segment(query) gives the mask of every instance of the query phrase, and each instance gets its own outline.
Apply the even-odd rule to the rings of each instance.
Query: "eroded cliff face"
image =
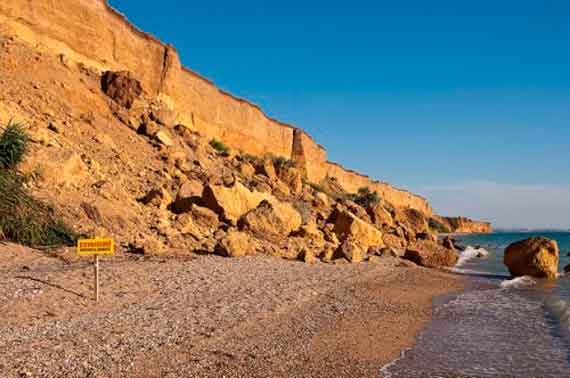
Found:
[[[0,4],[0,27],[5,31],[16,35],[23,40],[33,45],[40,51],[48,51],[53,54],[65,54],[66,58],[100,71],[109,70],[126,70],[134,73],[141,82],[146,92],[157,97],[175,111],[177,123],[198,131],[207,137],[217,138],[235,149],[254,154],[270,153],[291,159],[303,165],[309,181],[318,182],[328,176],[336,177],[339,183],[349,192],[367,185],[396,206],[418,209],[427,214],[433,214],[428,201],[417,195],[395,188],[388,184],[374,181],[367,177],[327,161],[327,151],[301,130],[267,117],[259,107],[222,91],[211,82],[181,65],[176,50],[134,27],[127,19],[102,0],[36,0],[32,2],[23,0],[3,0]]]

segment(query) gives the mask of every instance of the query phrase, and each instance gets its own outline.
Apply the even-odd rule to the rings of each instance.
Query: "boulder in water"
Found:
[[[557,278],[559,259],[559,249],[556,241],[541,237],[535,237],[513,243],[506,248],[504,256],[504,263],[508,268],[513,277],[526,276],[524,275],[540,278]]]

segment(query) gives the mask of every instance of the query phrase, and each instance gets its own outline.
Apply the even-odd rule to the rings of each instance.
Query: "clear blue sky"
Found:
[[[431,1],[322,1],[183,1],[109,0],[110,4],[126,15],[135,25],[177,48],[185,65],[209,78],[222,88],[259,104],[271,116],[305,129],[328,149],[330,159],[378,178],[423,194],[429,198],[438,212],[490,219],[499,226],[570,227],[570,0]]]

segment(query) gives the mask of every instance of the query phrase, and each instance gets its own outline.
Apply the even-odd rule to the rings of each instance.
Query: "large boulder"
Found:
[[[340,209],[345,209],[356,216],[357,217],[367,223],[372,223],[370,217],[365,208],[364,208],[358,204],[353,201],[349,200],[344,200],[340,203],[343,204],[337,207]]]
[[[219,224],[218,215],[209,209],[198,206],[196,204],[192,204],[187,212],[178,216],[174,225],[181,234],[187,236],[187,235],[192,236],[197,239],[201,239],[213,235],[218,228]]]
[[[367,259],[368,250],[357,240],[356,240],[351,237],[349,237],[342,242],[339,248],[335,253],[334,258],[344,258],[349,261],[353,263],[358,263],[363,261]]]
[[[216,253],[228,257],[241,257],[256,254],[256,250],[257,244],[248,234],[234,230],[230,230],[227,234],[218,244],[215,249]]]
[[[453,250],[448,249],[432,241],[426,240],[421,240],[409,245],[403,257],[404,258],[422,266],[434,268],[454,266],[457,262],[459,257],[457,253]]]
[[[265,158],[264,160],[260,161],[256,168],[256,172],[263,175],[267,177],[271,180],[277,180],[277,175],[273,161],[269,158]]]
[[[139,81],[134,78],[130,72],[124,71],[115,72],[111,71],[107,71],[103,73],[101,80],[101,85],[103,92],[117,103],[125,108],[130,109],[135,101],[142,93],[142,87]]]
[[[309,241],[314,247],[319,249],[324,247],[326,242],[325,237],[322,231],[318,229],[317,224],[313,221],[311,221],[301,227],[298,233],[298,236],[302,237]]]
[[[504,255],[504,263],[508,268],[513,277],[528,275],[539,278],[556,278],[558,273],[559,255],[559,249],[556,241],[541,237],[535,237],[513,243],[506,248]]]
[[[241,231],[246,230],[252,233],[256,237],[263,240],[276,241],[288,236],[292,232],[298,230],[302,222],[300,214],[290,205],[287,203],[278,202],[277,200],[263,200],[256,208],[251,210],[241,217],[238,223]]]
[[[223,218],[235,224],[240,217],[249,211],[256,208],[263,200],[275,200],[273,196],[269,193],[255,192],[251,191],[239,182],[235,182],[232,186],[228,187],[221,185],[208,185],[204,190],[202,196],[202,204],[206,207],[214,211]]]
[[[175,199],[171,206],[171,208],[174,212],[178,214],[190,211],[193,204],[197,202],[202,195],[203,191],[203,186],[201,182],[197,180],[189,180],[181,184]]]
[[[381,247],[385,245],[380,231],[371,225],[358,218],[347,210],[336,210],[336,214],[331,217],[334,219],[334,226],[333,231],[337,236],[341,244],[338,253],[350,261],[357,262],[364,260],[370,246]]]
[[[285,259],[292,260],[300,259],[304,261],[307,253],[315,255],[314,250],[310,244],[310,241],[304,238],[293,236],[295,237],[290,237],[284,240],[278,247],[276,243],[273,243],[275,246],[268,254],[273,256],[280,257]],[[309,259],[312,257],[308,257]]]
[[[301,172],[298,168],[292,167],[287,167],[279,170],[279,176],[280,180],[284,182],[289,188],[291,193],[296,194],[294,195],[300,194],[303,188],[303,183],[302,179],[303,177]]]
[[[371,219],[372,223],[378,227],[386,227],[384,226],[390,227],[394,226],[394,220],[391,213],[384,206],[380,201],[379,203],[372,205],[367,208],[367,211]]]
[[[159,130],[155,135],[155,139],[161,144],[167,147],[172,147],[174,144],[174,140],[173,142],[172,138],[169,133],[165,130]]]
[[[151,111],[149,115],[150,119],[161,125],[167,126],[168,127],[172,127],[174,124],[176,119],[176,115],[174,111],[165,105],[164,104],[160,104]]]
[[[348,211],[342,210],[338,210],[336,214],[332,217],[335,219],[333,231],[337,236],[341,242],[351,237],[359,241],[364,246],[367,248],[371,246],[380,246],[384,245],[381,232],[371,225],[363,221]]]
[[[402,250],[406,248],[407,243],[405,239],[391,233],[384,233],[383,235],[383,239],[384,243],[386,246],[396,250]]]

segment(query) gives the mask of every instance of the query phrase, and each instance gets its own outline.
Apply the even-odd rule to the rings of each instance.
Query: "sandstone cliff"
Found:
[[[148,93],[156,95],[176,113],[176,123],[198,131],[207,137],[216,137],[235,149],[254,154],[270,153],[296,161],[305,168],[308,180],[318,183],[327,176],[335,177],[346,190],[354,192],[361,187],[367,186],[396,206],[413,208],[428,214],[434,213],[427,200],[415,194],[395,188],[386,183],[376,181],[327,161],[327,151],[301,130],[268,117],[257,106],[218,89],[213,83],[181,65],[175,49],[162,43],[150,35],[137,29],[103,0],[37,0],[32,2],[21,0],[3,0],[0,4],[0,21],[2,30],[6,33],[14,34],[42,51],[48,51],[53,54],[62,54],[69,60],[81,63],[100,72],[107,70],[126,70],[134,73]]]
[[[441,219],[446,226],[450,229],[450,232],[457,233],[489,233],[493,230],[490,222],[475,221],[464,217],[442,217]]]

